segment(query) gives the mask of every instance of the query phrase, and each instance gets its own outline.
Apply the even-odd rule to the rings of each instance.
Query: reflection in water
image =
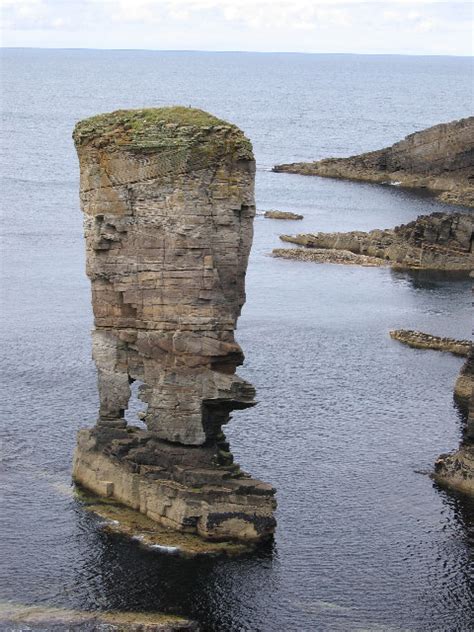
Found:
[[[415,290],[435,290],[442,286],[449,286],[454,283],[457,287],[458,292],[461,289],[470,292],[470,284],[468,276],[465,272],[461,272],[434,270],[433,271],[412,269],[412,270],[398,270],[390,269],[395,280],[407,280]]]

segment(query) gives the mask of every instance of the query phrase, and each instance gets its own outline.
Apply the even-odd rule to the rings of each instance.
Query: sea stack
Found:
[[[87,273],[91,281],[94,317],[93,356],[97,367],[100,407],[96,426],[79,431],[73,469],[74,480],[100,495],[112,497],[165,526],[216,540],[259,541],[271,535],[275,527],[273,486],[253,479],[235,464],[221,427],[230,420],[230,411],[254,406],[255,388],[234,373],[245,357],[234,338],[236,322],[245,301],[245,274],[253,235],[255,162],[250,142],[239,129],[200,110],[176,107],[122,111],[100,115],[78,123],[73,135],[80,163],[80,190],[87,250]],[[140,381],[139,398],[148,406],[142,417],[147,429],[127,425],[123,417],[131,395],[130,383]]]

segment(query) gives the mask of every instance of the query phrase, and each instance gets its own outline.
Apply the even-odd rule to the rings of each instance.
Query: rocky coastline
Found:
[[[437,125],[409,135],[404,139],[389,147],[345,158],[329,158],[313,162],[306,162],[276,165],[272,168],[274,172],[316,176],[386,184],[394,184],[412,188],[424,188],[430,190],[445,202],[474,208],[474,116]]]
[[[467,274],[474,268],[474,255],[472,251],[472,243],[474,227],[474,216],[466,213],[434,213],[427,216],[419,216],[415,221],[391,229],[373,230],[369,232],[355,231],[343,233],[316,233],[280,236],[280,240],[305,247],[301,249],[275,249],[272,254],[279,257],[330,263],[344,263],[373,266],[384,266],[389,265],[394,268],[405,269],[439,270]],[[324,251],[328,253],[325,258]]]
[[[80,163],[80,193],[87,252],[87,274],[91,282],[94,317],[93,355],[97,369],[100,407],[96,426],[79,431],[72,473],[77,483],[102,497],[114,499],[165,527],[211,540],[253,543],[268,539],[274,532],[275,489],[243,472],[234,460],[222,429],[233,411],[255,406],[255,388],[234,373],[245,357],[233,334],[245,299],[245,275],[253,233],[255,164],[251,143],[237,127],[200,110],[177,107],[121,111],[100,115],[78,123],[73,136]],[[139,397],[145,407],[142,417],[147,429],[128,426],[124,418],[134,381],[140,382]]]
[[[432,477],[441,487],[474,496],[474,345],[468,341],[440,337],[416,331],[404,330],[394,330],[389,333],[392,338],[417,349],[433,349],[458,355],[466,356],[466,360],[456,381],[454,392],[454,399],[462,413],[466,418],[459,448],[450,453],[441,454],[435,462]]]
[[[423,333],[403,330],[397,330],[390,333],[391,337],[415,348],[432,349],[467,356],[456,382],[454,390],[454,399],[465,418],[461,442],[459,448],[450,453],[441,454],[435,462],[432,477],[441,487],[474,496],[474,346],[468,341],[460,341],[449,338],[443,338]]]

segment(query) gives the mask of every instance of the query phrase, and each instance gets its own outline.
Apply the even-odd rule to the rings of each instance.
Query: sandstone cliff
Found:
[[[391,229],[375,230],[368,232],[355,231],[344,233],[325,233],[303,234],[294,236],[282,235],[280,240],[300,245],[306,248],[289,250],[279,249],[273,251],[273,255],[305,260],[311,260],[311,253],[314,252],[316,261],[343,263],[352,263],[362,265],[390,265],[397,268],[410,269],[444,270],[468,274],[474,268],[474,255],[472,248],[474,225],[474,216],[469,214],[459,214],[435,213],[428,216],[419,216],[415,221]]]
[[[444,201],[467,206],[474,206],[474,116],[464,119],[434,126],[410,135],[390,147],[346,158],[331,158],[309,163],[297,163],[277,165],[272,169],[276,172],[284,172],[383,183],[396,183],[407,187],[428,188],[438,194]]]
[[[87,273],[91,281],[94,316],[93,355],[97,366],[100,403],[99,419],[95,429],[80,431],[74,466],[75,479],[99,494],[112,496],[167,526],[213,538],[261,539],[273,531],[274,488],[244,475],[234,463],[222,430],[232,410],[254,406],[254,387],[234,374],[244,353],[234,339],[236,322],[245,299],[244,280],[253,232],[255,164],[251,144],[239,129],[204,112],[184,107],[113,112],[80,122],[73,132],[80,163],[82,208],[87,249]],[[130,383],[141,380],[140,397],[147,405],[144,420],[148,431],[127,427],[123,418],[130,396]]]

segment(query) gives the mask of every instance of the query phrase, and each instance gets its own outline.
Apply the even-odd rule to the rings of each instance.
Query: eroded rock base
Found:
[[[258,542],[268,538],[274,533],[275,523],[273,513],[276,506],[274,488],[270,485],[251,478],[234,463],[224,440],[218,445],[186,446],[159,440],[151,433],[134,427],[118,428],[97,426],[79,431],[73,466],[73,479],[99,496],[112,498],[145,515],[162,526],[216,541],[229,540],[247,542]]]
[[[434,480],[443,486],[465,493],[474,495],[474,445],[468,445],[466,446],[461,446],[460,449],[453,453],[440,455],[435,464],[435,472],[433,476]]]

